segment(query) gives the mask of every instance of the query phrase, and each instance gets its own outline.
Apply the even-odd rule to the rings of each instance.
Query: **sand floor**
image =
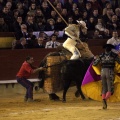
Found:
[[[33,103],[23,102],[24,93],[22,94],[17,94],[0,96],[0,120],[120,120],[120,102],[116,103],[108,103],[108,108],[107,110],[103,110],[102,107],[102,103],[97,101],[91,100],[82,101],[80,97],[78,98],[77,99],[74,95],[74,91],[75,93],[76,89],[75,87],[71,87],[68,91],[67,96],[67,101],[66,103],[62,103],[62,101],[50,101],[48,95],[41,90],[39,92],[35,92],[34,95],[35,102]],[[62,91],[56,94],[60,96],[61,99],[62,97]]]

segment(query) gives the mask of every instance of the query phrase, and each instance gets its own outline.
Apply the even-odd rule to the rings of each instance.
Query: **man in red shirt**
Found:
[[[37,68],[36,68],[33,66],[32,65],[33,61],[34,63],[33,57],[29,56],[27,57],[26,58],[26,59],[23,63],[19,71],[16,76],[17,78],[17,82],[27,89],[26,94],[24,100],[25,101],[29,102],[33,102],[33,83],[28,80],[28,79],[30,76],[30,75],[39,71],[44,70],[44,68],[43,67]]]

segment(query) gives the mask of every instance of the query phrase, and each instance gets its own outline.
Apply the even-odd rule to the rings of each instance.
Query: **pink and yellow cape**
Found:
[[[94,100],[101,101],[102,101],[101,93],[102,89],[102,86],[100,78],[100,72],[101,70],[100,65],[96,66],[94,66],[93,67],[92,62],[88,69],[83,80],[82,85],[82,90],[85,95],[90,98]],[[114,88],[114,92],[112,96],[108,99],[108,102],[119,102],[120,100],[120,63],[119,65],[116,61],[115,68],[115,73]]]

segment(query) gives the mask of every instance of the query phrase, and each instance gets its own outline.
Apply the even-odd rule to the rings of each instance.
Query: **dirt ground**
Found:
[[[68,91],[67,96],[67,101],[66,103],[62,103],[62,101],[50,101],[47,94],[45,93],[41,90],[39,92],[35,93],[34,92],[34,96],[35,102],[33,103],[23,102],[23,100],[24,94],[20,94],[8,95],[9,96],[3,95],[5,96],[0,96],[0,120],[120,120],[120,102],[118,103],[108,103],[108,108],[107,110],[103,110],[102,107],[102,103],[97,101],[91,100],[82,101],[80,97],[78,98],[77,99],[74,95],[74,91],[75,93],[76,89],[75,87],[71,87]],[[60,96],[61,99],[62,97],[62,91],[56,94]]]

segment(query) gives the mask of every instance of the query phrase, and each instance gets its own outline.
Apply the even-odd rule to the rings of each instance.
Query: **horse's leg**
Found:
[[[80,79],[76,79],[75,82],[76,80],[76,84],[77,90],[80,94],[82,99],[85,99],[85,97],[81,89],[81,84]]]
[[[58,97],[55,93],[51,93],[50,95],[49,93],[49,99],[52,100],[56,100],[54,101],[59,100],[60,100],[59,95]]]
[[[66,96],[67,90],[68,90],[70,86],[71,80],[65,80],[63,92],[63,97],[62,101],[65,102],[66,102]]]
[[[75,97],[79,97],[80,95],[79,91],[77,90],[75,93]]]

